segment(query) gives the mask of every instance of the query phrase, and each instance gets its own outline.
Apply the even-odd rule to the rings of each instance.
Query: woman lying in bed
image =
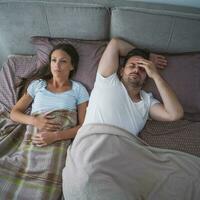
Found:
[[[13,108],[11,114],[11,119],[15,121],[20,123],[29,124],[35,126],[39,131],[32,137],[32,141],[34,145],[40,146],[44,146],[52,143],[56,141],[74,138],[77,131],[82,123],[83,123],[86,110],[87,103],[89,96],[86,90],[80,83],[70,80],[72,73],[76,71],[79,56],[74,47],[68,44],[59,44],[52,50],[49,56],[50,60],[50,66],[46,66],[49,70],[48,74],[44,75],[36,80],[32,81],[28,87],[26,92]],[[54,120],[55,116],[51,116],[47,111],[60,110],[65,108],[73,119],[71,121],[73,128],[69,128],[61,131],[61,126],[60,122]],[[27,108],[32,101],[32,108],[31,115],[24,114]],[[76,109],[78,112],[78,124],[76,121]],[[37,115],[42,113],[42,115]]]
[[[68,44],[60,44],[53,49],[50,54],[50,63],[46,68],[48,73],[44,76],[36,80],[31,81],[25,93],[13,108],[11,114],[11,119],[20,123],[27,124],[25,133],[21,131],[22,138],[15,138],[21,141],[20,145],[16,147],[15,151],[0,158],[0,199],[35,199],[39,200],[46,199],[52,199],[56,200],[61,198],[62,194],[62,170],[64,166],[67,153],[67,148],[70,143],[70,139],[75,137],[77,131],[83,122],[85,116],[86,108],[89,96],[86,90],[81,84],[70,79],[77,66],[79,57],[74,47]],[[31,115],[26,114],[26,110],[30,104],[32,104]]]

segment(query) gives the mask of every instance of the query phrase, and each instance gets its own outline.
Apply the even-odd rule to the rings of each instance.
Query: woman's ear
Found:
[[[73,71],[74,69],[73,63],[70,68],[70,71]]]

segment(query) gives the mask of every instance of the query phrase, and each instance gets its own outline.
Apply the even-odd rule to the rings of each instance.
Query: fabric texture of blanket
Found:
[[[148,146],[139,138],[130,134],[126,131],[119,128],[108,125],[98,124],[88,124],[79,129],[78,133],[73,143],[68,149],[68,154],[65,167],[63,171],[63,190],[65,199],[70,200],[145,200],[167,200],[171,199],[178,200],[198,200],[200,196],[200,158],[186,153],[173,150],[163,149]]]
[[[4,154],[1,153],[0,164],[0,200],[17,199],[28,199],[33,200],[38,199],[43,200],[54,200],[62,198],[62,170],[64,166],[67,152],[67,148],[71,141],[67,140],[59,141],[47,146],[43,147],[38,147],[32,144],[31,137],[38,131],[35,127],[28,125],[25,133],[25,135],[22,128],[22,136],[17,138],[13,137],[12,138],[13,141],[12,146],[8,146],[4,145],[4,149],[9,149],[9,151],[4,151]],[[64,110],[51,111],[48,115],[53,116],[55,120],[61,122],[62,126],[62,129],[66,129],[75,126],[77,122],[76,116],[76,112],[71,112]],[[1,137],[2,141],[7,137],[12,136],[12,127],[11,125],[10,127],[1,132]],[[0,122],[7,124],[9,119],[2,115]]]

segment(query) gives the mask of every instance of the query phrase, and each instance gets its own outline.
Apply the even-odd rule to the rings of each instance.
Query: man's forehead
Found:
[[[137,61],[138,59],[142,59],[142,57],[140,56],[133,56],[129,58],[127,62],[127,63],[131,63]]]

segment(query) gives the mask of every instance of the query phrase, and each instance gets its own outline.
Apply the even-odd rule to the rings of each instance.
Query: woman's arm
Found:
[[[26,110],[33,100],[31,96],[27,93],[25,93],[16,104],[13,108],[10,115],[10,118],[14,121],[25,124],[34,126],[41,130],[55,131],[56,130],[60,129],[60,124],[55,123],[52,118],[52,117],[47,115],[45,116],[34,116],[26,114],[25,113]]]
[[[86,112],[87,104],[88,106],[88,101],[78,105],[77,110],[78,108],[78,123],[75,127],[71,128],[61,131],[50,132],[48,131],[43,131],[38,133],[32,138],[33,144],[37,145],[35,146],[40,146],[40,147],[48,145],[57,141],[70,139],[74,138],[78,130],[82,125],[83,124]]]
[[[26,110],[31,103],[33,99],[32,98],[28,93],[25,93],[16,104],[11,111],[10,116],[10,117],[13,121],[25,124],[31,124],[32,126],[34,119],[34,117],[26,114],[25,113]]]

